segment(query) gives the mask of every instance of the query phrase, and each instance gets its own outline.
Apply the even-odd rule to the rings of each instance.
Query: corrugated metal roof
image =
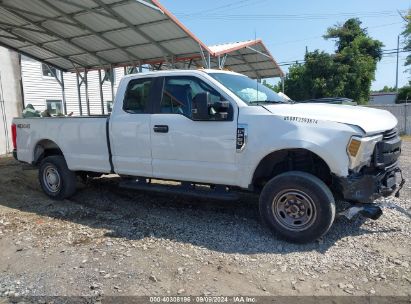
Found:
[[[253,40],[215,45],[208,47],[211,52],[210,64],[212,69],[224,69],[244,74],[252,78],[257,79],[279,77],[283,77],[284,73],[278,65],[273,57],[265,46],[261,39]],[[188,57],[186,61],[178,64],[178,68],[189,68],[193,69],[205,67],[200,54],[195,57]]]
[[[211,55],[211,68],[222,68],[221,62],[225,61],[224,68],[245,74],[253,78],[263,78],[284,76],[282,71],[261,40],[254,40],[224,44],[207,47],[185,27],[165,8],[156,0],[0,0],[0,45],[13,49],[23,54],[65,70],[106,68],[127,65],[174,63],[186,68],[191,61],[190,69],[204,66],[200,49]],[[162,68],[169,67],[165,64]]]
[[[252,40],[209,46],[209,48],[213,53],[214,57],[220,56],[220,59],[226,56],[224,68],[237,72],[245,74],[250,77],[255,78],[260,78],[281,77],[285,75],[264,44],[262,40],[258,39],[256,40]],[[218,65],[217,61],[215,64]]]
[[[89,69],[123,65],[131,65],[169,61],[177,62],[191,56],[199,56],[200,46],[206,51],[210,50],[199,40],[156,0],[4,0],[0,0],[0,45],[10,48],[41,61],[51,64],[63,70],[71,70],[85,68]]]

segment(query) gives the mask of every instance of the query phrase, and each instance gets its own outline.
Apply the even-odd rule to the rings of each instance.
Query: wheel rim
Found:
[[[275,218],[280,225],[285,228],[292,231],[302,231],[307,229],[313,225],[317,217],[316,207],[311,197],[302,191],[294,189],[287,189],[277,194],[273,200],[272,207],[272,211]]]
[[[48,191],[55,193],[59,191],[60,189],[61,184],[61,180],[60,175],[58,171],[54,166],[50,165],[48,165],[43,171],[43,182]]]

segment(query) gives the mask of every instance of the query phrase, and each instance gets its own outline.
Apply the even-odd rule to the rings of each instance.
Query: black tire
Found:
[[[67,166],[66,162],[63,156],[58,155],[54,156],[50,156],[43,159],[40,164],[39,171],[39,178],[40,184],[44,192],[51,198],[55,200],[62,200],[71,196],[76,192],[76,188],[77,180],[75,172],[69,170]]]
[[[291,171],[277,176],[272,179],[266,184],[261,193],[259,201],[259,208],[261,217],[264,224],[280,237],[288,241],[296,243],[308,243],[314,241],[327,233],[334,221],[335,217],[335,200],[329,188],[318,178],[308,173],[296,171]]]

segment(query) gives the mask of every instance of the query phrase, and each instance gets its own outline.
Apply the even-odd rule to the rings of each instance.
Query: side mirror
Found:
[[[211,97],[209,93],[207,92],[197,94],[193,99],[192,102],[192,119],[195,120],[209,120],[210,116],[209,113],[209,109],[211,105]]]
[[[226,120],[228,116],[229,102],[227,101],[214,101],[216,102],[211,101],[211,96],[209,92],[198,93],[193,99],[192,104],[192,119],[195,120]]]

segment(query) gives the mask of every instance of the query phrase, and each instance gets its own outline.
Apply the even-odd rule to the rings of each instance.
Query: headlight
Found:
[[[364,137],[354,136],[351,138],[349,143],[347,147],[347,153],[349,157],[350,163],[349,168],[357,172],[365,165],[369,165],[371,160],[372,155],[376,144],[384,138],[381,134],[376,136],[368,137]]]

